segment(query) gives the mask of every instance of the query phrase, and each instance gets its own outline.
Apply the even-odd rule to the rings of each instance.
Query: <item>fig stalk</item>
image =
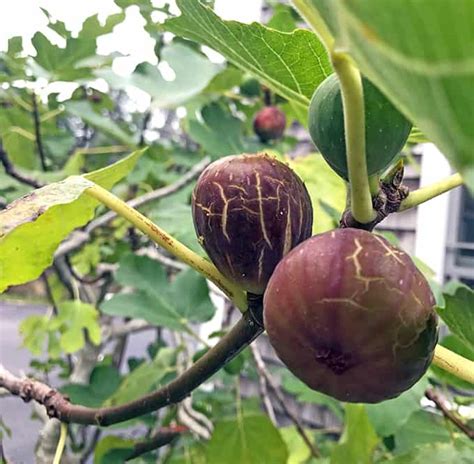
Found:
[[[347,162],[349,176],[352,214],[357,221],[363,223],[368,223],[375,219],[376,214],[372,206],[372,200],[370,192],[366,158],[364,101],[361,76],[359,70],[351,63],[346,55],[332,52],[331,56],[333,65],[339,78],[343,105],[345,138]]]

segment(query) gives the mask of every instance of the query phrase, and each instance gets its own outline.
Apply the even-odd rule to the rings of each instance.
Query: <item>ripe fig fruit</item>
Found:
[[[346,402],[376,403],[395,397],[411,387],[426,371],[432,359],[437,339],[437,318],[434,308],[435,301],[429,286],[408,255],[382,238],[363,230],[347,228],[324,233],[304,241],[281,260],[270,279],[264,297],[264,322],[271,343],[280,358],[293,373],[311,388]]]
[[[407,141],[412,125],[368,79],[363,78],[363,85],[365,112],[365,125],[367,166],[369,176],[378,173],[386,169],[403,147]],[[339,80],[336,74],[332,74],[323,81],[317,88],[312,98],[309,109],[308,127],[311,138],[329,165],[342,177],[348,180],[348,171],[346,159],[346,153],[343,108]]]
[[[192,209],[195,228],[200,242],[215,265],[225,276],[239,284],[243,289],[256,294],[262,294],[277,263],[295,246],[310,236],[313,218],[311,200],[301,179],[285,164],[265,154],[229,156],[215,161],[202,173],[193,192]]]
[[[266,106],[258,112],[254,120],[253,125],[255,132],[262,142],[278,139],[282,137],[286,126],[286,118],[285,113],[275,106]]]

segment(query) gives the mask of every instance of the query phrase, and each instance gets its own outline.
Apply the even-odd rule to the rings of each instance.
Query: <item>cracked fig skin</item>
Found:
[[[362,230],[346,228],[336,230],[312,237],[291,251],[277,266],[268,284],[264,297],[264,322],[271,343],[280,358],[293,373],[311,388],[346,402],[375,403],[396,397],[416,383],[426,371],[432,359],[437,339],[437,317],[434,311],[435,301],[429,286],[408,255],[377,235]]]
[[[265,154],[244,155],[224,157],[209,165],[199,178],[193,193],[192,208],[195,229],[199,240],[211,260],[226,277],[238,283],[243,289],[256,294],[262,294],[276,265],[291,249],[311,235],[313,215],[310,197],[301,179],[285,164]]]

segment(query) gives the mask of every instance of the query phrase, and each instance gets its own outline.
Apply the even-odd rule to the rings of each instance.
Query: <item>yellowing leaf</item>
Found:
[[[345,183],[329,166],[319,154],[312,154],[302,158],[297,158],[294,160],[287,160],[290,165],[305,183],[312,201],[314,214],[313,229],[313,233],[321,233],[333,229],[338,226],[338,221],[345,208],[346,200],[346,188]]]
[[[63,181],[51,184],[36,190],[17,200],[0,212],[0,293],[10,286],[24,283],[35,279],[52,263],[54,251],[72,230],[85,224],[93,217],[97,201],[84,194],[85,190],[96,183],[108,189],[128,174],[144,150],[136,152],[112,165],[82,176],[72,176]]]

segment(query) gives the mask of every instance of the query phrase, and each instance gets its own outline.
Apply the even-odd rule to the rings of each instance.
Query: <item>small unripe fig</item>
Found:
[[[411,129],[411,124],[373,84],[367,78],[362,79],[363,84],[365,115],[365,128],[367,167],[369,175],[378,173],[386,169],[403,147],[407,140]],[[344,122],[342,99],[339,80],[336,74],[332,74],[323,81],[317,88],[310,102],[308,124],[309,132],[313,141],[329,165],[342,177],[348,180],[348,171],[346,157]]]
[[[278,139],[282,137],[286,126],[286,117],[283,111],[281,111],[278,107],[272,106],[266,106],[257,113],[253,125],[255,132],[262,142]]]
[[[375,403],[396,397],[419,380],[430,364],[437,340],[437,317],[434,311],[435,301],[427,281],[415,266],[408,255],[382,238],[363,230],[346,228],[336,230],[312,237],[293,249],[277,266],[268,284],[264,297],[264,323],[271,343],[279,357],[294,374],[311,388],[346,402]]]
[[[301,179],[285,164],[265,154],[244,155],[230,156],[215,161],[202,173],[193,192],[192,209],[195,228],[199,240],[211,260],[224,275],[239,284],[243,289],[256,294],[262,294],[276,265],[292,248],[311,235],[313,215],[310,197]]]

